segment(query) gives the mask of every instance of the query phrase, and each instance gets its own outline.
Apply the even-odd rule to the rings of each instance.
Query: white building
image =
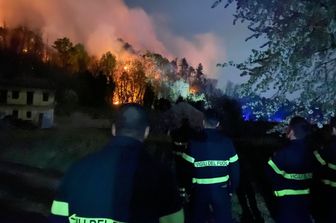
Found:
[[[53,126],[54,116],[55,96],[55,92],[53,88],[49,82],[43,80],[37,79],[14,79],[16,80],[8,79],[0,79],[0,118],[3,118],[7,116],[10,116],[15,119],[27,120],[42,128],[49,128]]]

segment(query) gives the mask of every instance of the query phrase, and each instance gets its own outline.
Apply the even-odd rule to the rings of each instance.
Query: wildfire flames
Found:
[[[131,55],[124,55],[118,59],[115,69],[113,73],[113,79],[115,86],[114,94],[112,98],[112,104],[117,105],[127,103],[142,103],[143,99],[146,89],[147,83],[151,82],[152,86],[158,86],[165,79],[161,79],[161,74],[160,70],[152,60],[148,57],[133,54]]]
[[[110,104],[118,105],[128,103],[143,103],[146,90],[150,89],[156,96],[173,100],[180,96],[187,97],[190,95],[195,95],[202,91],[202,85],[205,79],[202,72],[202,65],[197,76],[195,69],[187,63],[186,59],[170,61],[162,55],[149,52],[143,53],[134,49],[129,43],[119,40],[120,46],[113,55],[110,51],[102,55],[100,59],[89,55],[84,45],[72,43],[70,39],[66,38],[57,39],[51,47],[44,43],[40,34],[31,30],[26,27],[20,27],[12,29],[0,26],[0,49],[9,49],[18,54],[29,56],[33,55],[41,58],[42,62],[54,64],[62,68],[70,74],[74,74],[89,71],[93,76],[102,74],[106,76],[107,83],[114,83],[114,92],[107,96]]]
[[[136,103],[141,103],[142,101],[145,89],[145,82],[146,78],[145,76],[145,72],[140,62],[136,60],[127,60],[118,62],[117,66],[114,73],[115,91],[113,97],[113,104]]]
[[[217,70],[215,66],[219,58],[225,58],[225,50],[221,45],[221,38],[212,32],[204,32],[196,33],[189,38],[177,34],[164,23],[157,21],[157,15],[149,13],[140,6],[136,7],[129,7],[126,0],[95,0],[97,1],[87,0],[74,1],[70,0],[0,0],[0,24],[5,23],[10,27],[15,27],[23,25],[42,31],[42,39],[51,45],[57,38],[67,37],[73,41],[82,43],[90,54],[98,57],[108,51],[111,51],[114,55],[118,55],[119,39],[120,38],[128,42],[138,49],[144,51],[148,50],[163,55],[171,61],[176,57],[181,58],[186,57],[189,63],[196,67],[200,63],[202,63],[207,74],[215,75]],[[28,44],[35,46],[38,42]],[[46,56],[45,60],[51,59]],[[32,51],[28,47],[27,51]]]

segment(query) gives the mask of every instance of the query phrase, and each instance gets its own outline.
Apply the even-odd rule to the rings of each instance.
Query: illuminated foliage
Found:
[[[52,47],[57,50],[58,55],[58,59],[61,66],[65,68],[69,63],[71,51],[72,47],[73,49],[73,44],[70,40],[70,39],[65,37],[63,38],[57,39],[54,43]]]
[[[6,27],[0,27],[0,49],[8,49],[13,52],[20,54],[24,54],[31,55],[40,56],[43,54],[44,44],[42,38],[42,34],[38,31],[33,31],[24,26],[20,26],[12,30],[11,28],[11,30]]]
[[[57,55],[56,59],[58,64],[62,67],[66,69],[71,73],[76,73],[85,71],[87,69],[89,62],[89,56],[83,44],[79,44],[73,45],[73,43],[68,38],[64,37],[56,40],[53,45],[53,48],[57,50]]]
[[[336,1],[332,0],[313,1],[299,0],[287,0],[283,1],[275,0],[219,0],[214,2],[213,7],[219,6],[219,2],[225,2],[227,6],[233,3],[237,4],[234,23],[239,21],[248,23],[248,28],[252,31],[252,35],[246,39],[257,38],[265,38],[265,43],[258,49],[253,49],[251,55],[248,60],[240,64],[229,63],[224,65],[234,65],[242,71],[241,75],[249,75],[249,81],[242,85],[243,89],[242,93],[247,96],[252,92],[274,92],[273,98],[277,98],[284,101],[289,94],[297,95],[297,99],[294,103],[297,113],[309,117],[312,110],[317,106],[320,111],[324,114],[322,119],[317,116],[312,118],[316,121],[326,121],[333,113],[335,108],[336,86]]]
[[[107,102],[110,104],[135,103],[145,104],[149,107],[153,104],[153,100],[162,98],[174,101],[182,95],[185,99],[196,101],[206,101],[205,96],[210,85],[203,72],[203,68],[200,63],[196,69],[187,63],[187,59],[183,58],[170,61],[162,55],[148,51],[144,53],[135,49],[128,43],[120,39],[121,46],[117,49],[111,49],[113,53],[109,51],[105,53],[100,57],[89,55],[84,45],[80,43],[75,43],[67,37],[59,38],[50,46],[42,41],[42,34],[31,30],[25,27],[19,27],[15,29],[0,26],[0,56],[8,57],[10,52],[17,63],[20,71],[2,72],[8,75],[25,73],[28,71],[34,74],[38,72],[43,74],[39,77],[43,77],[57,83],[60,90],[58,100],[66,102],[61,96],[66,92],[76,92],[79,105],[92,106],[100,106]],[[26,59],[31,57],[39,63],[39,69]],[[21,63],[21,58],[27,60],[25,63]],[[9,70],[15,70],[13,64]]]
[[[103,54],[99,62],[99,67],[103,74],[109,77],[112,77],[113,75],[113,70],[115,69],[116,63],[116,57],[110,52],[106,52],[108,53]]]
[[[113,78],[115,85],[115,89],[113,99],[113,104],[136,103],[142,104],[143,100],[143,96],[145,92],[146,86],[146,81],[145,70],[143,64],[137,58],[132,60],[122,61],[118,61],[115,69]]]
[[[74,73],[79,72],[83,72],[87,70],[89,61],[89,56],[83,44],[76,44],[71,50],[69,60],[69,66],[70,72]]]
[[[202,73],[198,79],[194,67],[188,65],[185,59],[171,62],[165,58],[158,54],[148,52],[144,55],[129,55],[121,60],[117,60],[117,65],[114,74],[113,79],[116,85],[116,90],[113,99],[113,104],[117,104],[129,102],[142,103],[146,87],[146,84],[151,86],[150,89],[159,98],[165,98],[175,102],[180,97],[191,100],[198,101],[205,101],[205,89],[201,83],[206,83],[205,78],[203,74],[202,69],[198,69],[198,73]],[[183,69],[176,69],[176,63],[183,65]],[[185,70],[186,74],[182,74]]]

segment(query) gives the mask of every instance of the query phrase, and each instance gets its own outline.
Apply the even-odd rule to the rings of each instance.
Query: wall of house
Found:
[[[28,104],[27,103],[27,97],[28,93],[26,92],[33,92],[33,105],[42,106],[48,106],[53,105],[55,101],[55,97],[54,92],[49,90],[35,89],[30,89],[28,88],[24,89],[16,88],[12,88],[10,89],[5,89],[8,91],[7,94],[7,104],[24,105]],[[45,99],[47,100],[44,100],[43,95],[46,94],[49,96]],[[15,95],[15,91],[18,92],[18,98],[14,97]]]
[[[35,124],[43,128],[49,128],[53,126],[54,116],[54,109],[52,108],[45,107],[25,106],[26,107],[20,106],[15,105],[13,106],[0,106],[0,118],[2,118],[6,116],[12,116],[14,113],[14,111],[17,111],[17,118],[23,120],[31,121]]]
[[[37,90],[34,95],[34,99],[33,104],[39,106],[49,106],[54,104],[55,100],[55,96],[53,92],[49,91]],[[43,99],[43,94],[47,94],[48,95],[46,100]]]
[[[26,92],[18,89],[8,89],[7,96],[7,104],[12,104],[23,105],[27,104],[27,101]],[[18,98],[14,98],[14,92],[17,91],[19,92]]]
[[[0,104],[0,118],[7,116],[14,116],[19,119],[32,121],[34,124],[38,125],[42,128],[48,128],[52,127],[54,119],[54,110],[55,96],[53,91],[40,89],[24,88],[8,88],[0,87],[0,90],[7,90],[7,102],[4,104]],[[28,105],[28,92],[33,92],[32,103]]]

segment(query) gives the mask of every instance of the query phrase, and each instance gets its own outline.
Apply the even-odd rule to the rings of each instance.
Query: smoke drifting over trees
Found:
[[[213,33],[201,33],[189,39],[184,38],[173,34],[169,29],[160,24],[156,24],[152,16],[147,13],[141,8],[130,8],[125,4],[123,0],[100,0],[96,1],[86,0],[77,1],[65,0],[32,0],[28,1],[24,0],[16,0],[12,1],[0,0],[0,20],[4,20],[9,26],[14,27],[21,25],[32,27],[34,29],[40,29],[44,34],[43,38],[52,44],[58,37],[66,36],[75,42],[79,42],[84,44],[90,53],[99,56],[108,51],[118,55],[117,49],[120,49],[120,43],[117,38],[121,38],[130,43],[136,48],[142,50],[147,50],[161,54],[170,59],[177,57],[186,57],[191,65],[196,66],[200,61],[204,66],[206,73],[214,73],[216,63],[218,58],[223,58],[225,50],[219,48],[218,39]],[[160,40],[160,36],[166,36]],[[160,25],[160,30],[156,27]]]
[[[153,100],[157,98],[163,98],[174,101],[180,96],[194,100],[206,100],[205,95],[210,96],[216,93],[216,81],[205,77],[201,63],[195,68],[189,64],[186,58],[170,60],[159,54],[148,51],[144,53],[138,50],[129,43],[121,39],[117,39],[120,45],[117,56],[108,50],[99,57],[91,55],[82,43],[77,43],[66,37],[58,38],[51,46],[47,46],[42,39],[42,33],[33,31],[27,27],[23,26],[12,28],[5,26],[0,26],[0,56],[4,65],[0,70],[0,78],[13,79],[29,76],[48,79],[55,84],[61,93],[57,101],[64,101],[64,95],[74,91],[78,96],[79,103],[85,105],[101,105],[106,104],[143,103],[145,95],[152,95]]]

